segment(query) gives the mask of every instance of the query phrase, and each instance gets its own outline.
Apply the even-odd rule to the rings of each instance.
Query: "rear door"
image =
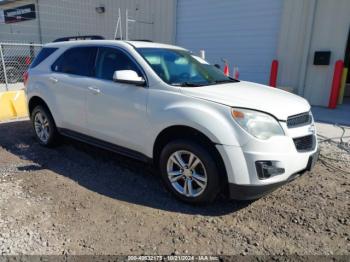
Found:
[[[97,47],[73,47],[62,54],[51,67],[53,72],[49,77],[55,89],[55,91],[57,110],[61,117],[62,121],[62,127],[67,129],[85,134],[87,134],[86,103],[88,87],[90,86],[91,78],[94,72],[94,67],[97,50]]]

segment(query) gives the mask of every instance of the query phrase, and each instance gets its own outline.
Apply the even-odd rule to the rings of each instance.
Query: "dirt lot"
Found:
[[[46,149],[39,146],[35,141],[28,121],[0,124],[0,254],[203,254],[267,254],[319,254],[350,255],[350,185],[349,174],[340,170],[350,172],[349,153],[337,148],[335,144],[322,143],[323,155],[341,161],[327,160],[333,165],[325,167],[320,161],[313,171],[257,201],[248,203],[229,201],[221,198],[208,207],[192,207],[179,202],[163,189],[160,180],[150,166],[80,143],[66,139],[62,145],[54,149]]]

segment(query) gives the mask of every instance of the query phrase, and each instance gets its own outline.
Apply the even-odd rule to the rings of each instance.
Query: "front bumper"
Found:
[[[308,163],[305,169],[288,177],[288,179],[286,180],[275,183],[263,185],[240,185],[229,183],[229,195],[231,199],[242,200],[252,200],[260,198],[274,191],[281,186],[290,182],[303,175],[305,172],[313,170],[312,169],[318,160],[319,152],[318,150],[316,153],[309,157]]]
[[[240,199],[245,200],[258,198],[268,193],[273,191],[280,186],[289,182],[313,167],[314,163],[318,156],[318,146],[315,132],[310,130],[308,126],[289,130],[285,129],[286,136],[274,137],[265,141],[252,138],[248,143],[240,147],[236,146],[218,145],[216,146],[223,159],[228,179],[230,195],[232,199]],[[263,179],[259,176],[256,165],[257,161],[273,161],[279,167],[283,168],[284,173],[274,175],[268,178]],[[314,135],[315,139],[315,144],[313,148],[308,151],[298,151],[294,142],[293,138],[305,136],[307,135]]]

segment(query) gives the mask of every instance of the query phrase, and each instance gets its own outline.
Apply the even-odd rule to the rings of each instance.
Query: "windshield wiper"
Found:
[[[203,84],[195,83],[188,82],[184,82],[182,83],[175,83],[171,84],[174,86],[189,87],[196,87],[203,86]]]
[[[240,81],[232,78],[229,79],[217,80],[212,83],[214,84],[229,83],[235,82],[239,82]]]

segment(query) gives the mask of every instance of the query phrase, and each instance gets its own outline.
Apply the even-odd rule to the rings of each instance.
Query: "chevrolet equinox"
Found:
[[[314,166],[318,155],[316,133],[309,103],[303,98],[275,88],[231,78],[224,75],[219,69],[187,50],[176,46],[138,41],[87,40],[59,42],[46,44],[29,68],[24,77],[31,121],[38,141],[41,145],[50,147],[56,144],[60,135],[66,136],[134,158],[144,161],[150,161],[158,168],[165,185],[169,191],[182,200],[191,203],[204,203],[213,201],[220,192],[226,192],[233,199],[247,200],[259,198],[297,177]]]

